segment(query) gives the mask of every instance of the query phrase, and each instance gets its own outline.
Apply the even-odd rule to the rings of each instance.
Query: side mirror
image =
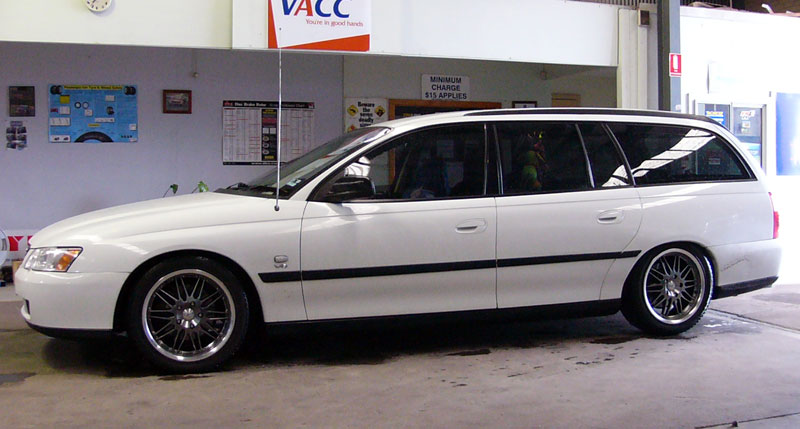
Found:
[[[375,188],[373,183],[368,177],[358,176],[344,176],[335,181],[331,186],[329,190],[322,199],[326,202],[338,203],[351,200],[369,198],[375,196]]]

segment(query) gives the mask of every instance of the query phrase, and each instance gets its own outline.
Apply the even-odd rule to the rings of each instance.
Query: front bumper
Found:
[[[16,293],[26,301],[20,312],[28,324],[40,328],[91,330],[113,330],[114,315],[117,299],[128,274],[124,273],[59,273],[31,271],[21,268],[16,273],[14,281]]]

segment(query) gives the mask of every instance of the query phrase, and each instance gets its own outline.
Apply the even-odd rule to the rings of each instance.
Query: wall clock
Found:
[[[107,10],[110,6],[113,0],[85,0],[85,4],[88,9],[94,12],[101,12]]]

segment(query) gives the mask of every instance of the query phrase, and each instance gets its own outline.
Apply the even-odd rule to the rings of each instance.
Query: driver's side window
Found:
[[[415,132],[402,136],[359,158],[347,166],[339,180],[349,183],[367,178],[374,188],[373,196],[367,198],[363,196],[353,199],[407,200],[418,200],[460,197],[480,196],[485,193],[486,162],[484,124],[461,124],[457,126],[439,127]],[[337,192],[335,185],[327,192]]]

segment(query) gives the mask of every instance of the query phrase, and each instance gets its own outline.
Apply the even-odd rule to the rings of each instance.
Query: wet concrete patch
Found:
[[[633,336],[618,336],[598,338],[594,339],[589,342],[592,344],[615,345],[621,344],[640,339],[643,336],[639,335],[635,335]]]
[[[447,354],[447,356],[467,356],[486,355],[491,353],[491,350],[487,348],[482,348],[484,349],[480,349],[463,351],[452,353]]]
[[[37,374],[31,372],[22,372],[16,373],[4,374],[0,373],[0,386],[7,384],[17,383],[21,382],[30,377]]]
[[[159,377],[159,380],[166,381],[178,381],[196,379],[210,378],[212,375],[171,375]]]

